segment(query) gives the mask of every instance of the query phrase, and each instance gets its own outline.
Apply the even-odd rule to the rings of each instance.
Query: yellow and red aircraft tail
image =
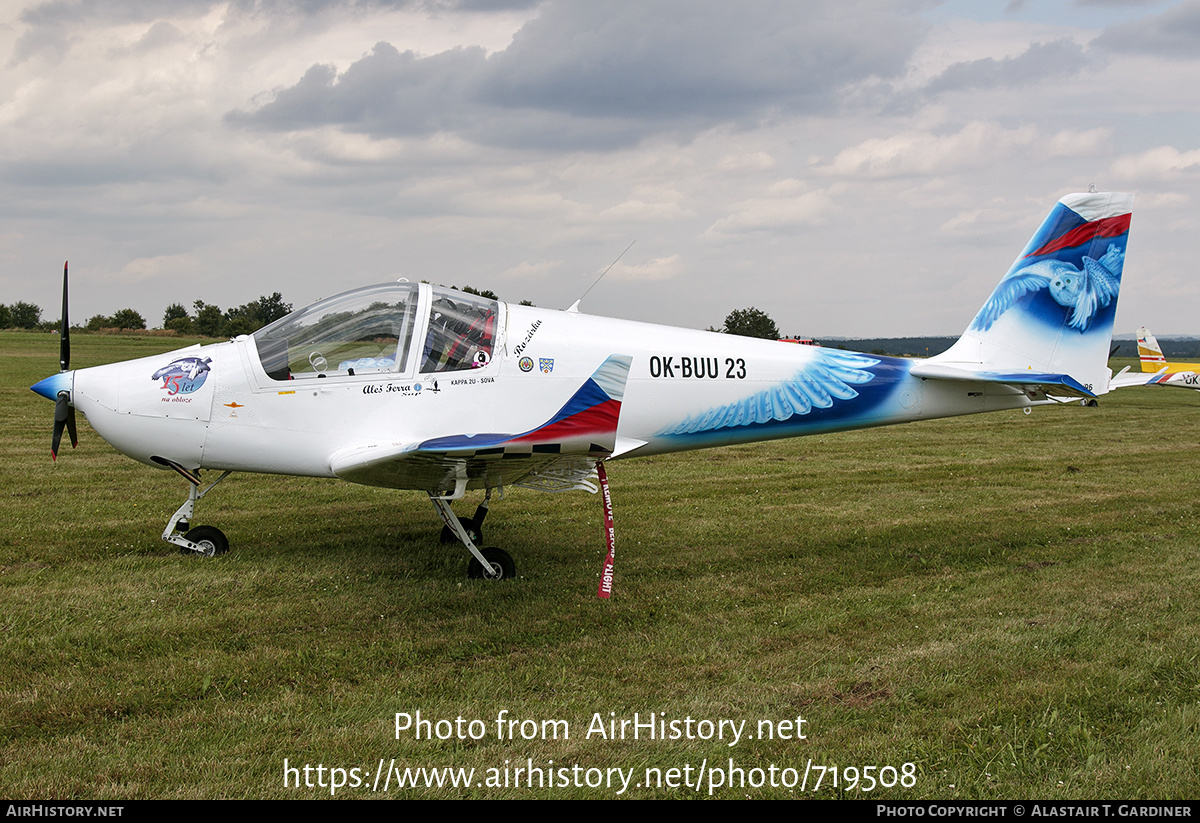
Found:
[[[1137,330],[1138,353],[1143,372],[1157,373],[1167,364],[1166,359],[1156,338],[1147,328],[1142,327]]]
[[[1165,357],[1160,345],[1153,334],[1146,327],[1138,328],[1138,352],[1143,372],[1156,373],[1166,369],[1165,374],[1172,375],[1183,373],[1200,373],[1200,363],[1194,362],[1169,362]],[[1196,386],[1188,385],[1193,388]]]

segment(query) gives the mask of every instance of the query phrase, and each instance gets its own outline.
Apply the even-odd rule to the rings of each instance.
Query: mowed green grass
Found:
[[[818,767],[911,769],[913,786],[833,788],[828,771],[816,796],[919,798],[1180,798],[1200,796],[1200,607],[1198,394],[1168,389],[1129,389],[1101,399],[1100,408],[1041,408],[609,464],[617,531],[615,598],[605,603],[594,596],[604,549],[599,496],[511,490],[493,504],[484,540],[514,553],[520,579],[499,584],[465,580],[465,551],[438,543],[439,524],[425,496],[308,479],[236,474],[204,499],[197,520],[226,530],[234,549],[215,561],[182,557],[158,535],[187,492],[182,479],[120,457],[81,421],[80,448],[48,460],[53,406],[27,387],[57,369],[57,336],[0,333],[0,405],[5,435],[0,546],[0,795],[6,798],[101,798],[330,797],[329,787],[285,787],[284,764],[363,769],[368,786],[340,788],[336,797],[612,797],[611,788],[512,786],[516,767],[636,770],[628,797],[704,797],[709,787],[645,786],[645,770],[740,768],[746,784],[714,789],[715,797],[811,797]],[[593,719],[633,719],[745,721],[743,740],[616,740],[586,734]],[[379,760],[402,768],[474,768],[482,786],[370,790]],[[79,335],[73,341],[75,367],[136,357],[180,345],[177,341]],[[483,720],[481,739],[418,740],[395,732],[394,714],[419,712],[427,720]],[[566,720],[570,738],[497,739],[495,720],[502,711],[516,720]],[[757,739],[758,723],[799,718],[807,739]],[[770,784],[773,765],[777,784],[809,770],[807,791]]]

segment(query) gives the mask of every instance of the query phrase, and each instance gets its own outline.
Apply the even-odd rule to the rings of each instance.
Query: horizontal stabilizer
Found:
[[[1039,373],[1031,370],[1012,372],[984,371],[933,363],[927,361],[913,366],[910,373],[919,378],[1008,385],[1025,394],[1034,394],[1093,398],[1097,395],[1068,374]]]
[[[1154,383],[1157,379],[1168,376],[1165,365],[1155,373],[1132,372],[1131,367],[1127,366],[1110,379],[1109,388],[1113,390],[1120,388],[1142,386]]]

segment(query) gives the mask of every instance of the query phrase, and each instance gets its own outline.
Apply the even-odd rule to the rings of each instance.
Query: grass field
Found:
[[[0,580],[0,796],[7,798],[329,798],[331,777],[364,784],[337,788],[336,797],[613,797],[617,768],[634,775],[624,797],[705,797],[720,774],[716,797],[1065,798],[1192,798],[1200,796],[1200,560],[1198,394],[1170,389],[1130,389],[1102,398],[1100,408],[1042,408],[610,464],[617,532],[615,597],[606,603],[594,596],[603,550],[599,496],[511,491],[491,508],[485,541],[514,553],[520,579],[497,584],[465,580],[465,552],[438,544],[440,525],[424,496],[308,479],[234,475],[202,502],[198,521],[225,529],[234,548],[214,561],[182,557],[158,535],[187,492],[182,479],[120,457],[81,421],[80,448],[48,460],[53,405],[27,388],[57,369],[57,336],[5,333],[0,334],[0,407],[5,435]],[[73,339],[74,367],[161,352],[179,341],[81,335]],[[452,787],[371,789],[380,762],[398,769],[475,769],[471,787]],[[683,739],[605,739],[592,722],[633,719],[677,721]],[[396,729],[397,712],[463,723],[446,740],[416,736]],[[500,740],[496,721],[531,721]],[[528,787],[530,762],[553,787]],[[735,746],[719,722],[745,723]],[[702,720],[718,725],[726,738],[705,740]]]

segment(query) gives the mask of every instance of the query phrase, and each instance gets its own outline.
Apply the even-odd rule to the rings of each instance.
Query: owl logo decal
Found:
[[[211,370],[209,365],[211,358],[185,357],[174,360],[166,366],[154,372],[151,379],[164,381],[161,388],[167,391],[169,395],[188,394],[196,391],[203,386]]]

